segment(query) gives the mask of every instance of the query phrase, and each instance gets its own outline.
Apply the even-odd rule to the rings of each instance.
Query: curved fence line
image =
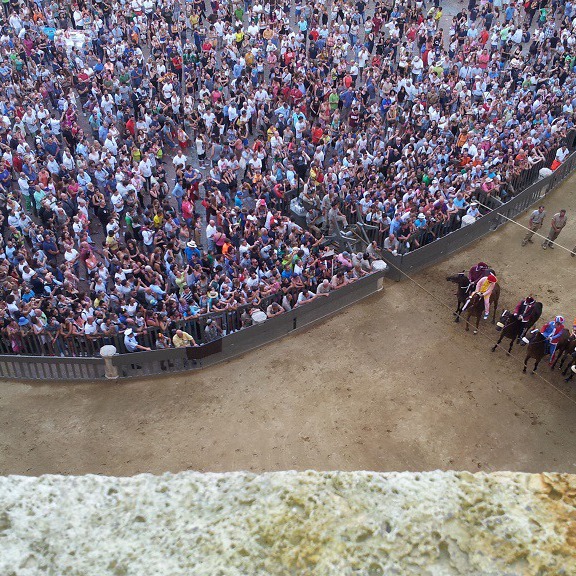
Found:
[[[375,272],[332,292],[327,297],[319,297],[290,311],[269,319],[262,323],[234,330],[239,316],[222,317],[232,330],[221,338],[195,347],[173,348],[115,355],[110,359],[111,367],[118,378],[145,377],[201,369],[231,359],[281,338],[297,330],[309,327],[320,320],[332,315],[364,298],[374,294],[382,289],[384,272]],[[106,377],[105,360],[100,357],[91,357],[86,354],[80,357],[0,355],[0,379],[67,381],[81,380],[86,381],[102,380]],[[123,346],[123,342],[114,340],[102,343]],[[74,346],[86,346],[77,342]]]

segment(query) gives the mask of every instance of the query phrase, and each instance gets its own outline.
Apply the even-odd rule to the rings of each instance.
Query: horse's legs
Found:
[[[507,354],[509,356],[513,347],[515,340],[514,336],[513,338],[512,336],[509,348]]]
[[[562,372],[563,373],[561,374],[565,376],[572,367],[574,365],[576,365],[576,352],[575,352],[571,355],[571,359],[568,363],[566,367]],[[562,364],[563,364],[566,359],[567,359],[569,355],[567,353],[563,359]]]
[[[458,303],[458,305],[455,314],[456,317],[454,321],[457,323],[460,321],[460,317],[462,310],[463,304],[460,300]]]
[[[561,356],[565,355],[563,351],[561,354],[556,354],[554,359],[551,358],[551,364],[550,366],[553,371]]]
[[[530,357],[531,356],[527,355],[524,360],[523,369],[523,373],[526,373],[527,369],[527,363]]]
[[[471,311],[468,311],[467,317],[466,320],[466,331],[469,331],[469,327],[471,315]]]
[[[541,357],[536,360],[534,367],[532,371],[533,374],[535,374],[537,370],[537,368],[542,358],[543,357]]]
[[[478,332],[479,325],[480,321],[481,313],[479,312],[476,318],[476,329],[474,330],[474,334],[477,334]]]
[[[501,343],[504,336],[503,330],[500,336],[500,337],[497,342],[492,348],[492,352],[494,352],[496,349]]]

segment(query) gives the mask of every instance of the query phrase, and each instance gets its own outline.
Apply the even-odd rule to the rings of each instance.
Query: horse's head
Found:
[[[522,341],[526,344],[535,344],[546,341],[545,336],[537,329],[535,329],[523,336]]]
[[[570,332],[569,330],[565,328],[562,333],[559,342],[559,344],[563,344],[567,343],[570,339]]]
[[[457,284],[459,287],[464,288],[469,284],[469,281],[465,272],[464,271],[457,274],[448,276],[446,277],[446,281],[452,282]]]
[[[483,297],[481,294],[475,293],[474,293],[471,298],[468,306],[471,310],[477,307],[484,307],[483,301]]]
[[[496,327],[497,331],[500,331],[504,329],[515,317],[509,310],[504,310],[501,315],[500,320],[496,323]]]

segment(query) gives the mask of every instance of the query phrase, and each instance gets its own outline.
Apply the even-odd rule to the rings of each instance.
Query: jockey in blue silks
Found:
[[[559,315],[543,326],[540,331],[544,337],[548,339],[550,352],[550,364],[553,363],[555,351],[564,331],[564,318]]]

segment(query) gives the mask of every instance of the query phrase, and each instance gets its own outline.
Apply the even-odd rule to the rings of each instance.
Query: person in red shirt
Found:
[[[135,119],[132,115],[126,123],[126,130],[133,136],[135,136]]]
[[[324,132],[320,125],[321,124],[315,124],[311,134],[312,138],[312,142],[314,145],[318,145],[324,134]]]

